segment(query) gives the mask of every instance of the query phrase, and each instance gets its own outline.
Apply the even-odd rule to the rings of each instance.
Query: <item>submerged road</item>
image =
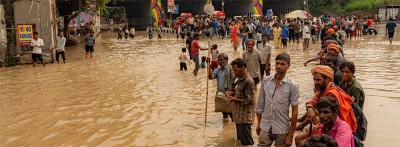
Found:
[[[220,146],[227,147],[239,145],[235,138],[235,123],[223,123],[221,114],[213,112],[214,106],[214,100],[213,95],[216,89],[215,81],[211,82],[209,90],[208,121],[206,128],[204,124],[204,117],[206,89],[206,71],[202,69],[197,77],[192,76],[193,64],[188,65],[188,71],[179,71],[179,62],[178,57],[184,44],[183,40],[176,40],[173,35],[163,36],[163,40],[150,40],[145,36],[139,36],[133,39],[123,40],[116,40],[116,34],[106,32],[97,37],[95,54],[93,59],[84,60],[84,50],[79,46],[67,48],[67,64],[47,64],[46,67],[38,66],[34,68],[30,65],[19,65],[12,68],[0,68],[0,146],[156,146]],[[400,30],[398,29],[392,46],[385,38],[382,33],[375,36],[365,36],[347,42],[345,46],[345,57],[356,64],[356,77],[363,87],[366,94],[364,110],[369,122],[366,146],[400,146],[398,139],[400,135],[400,112],[398,108],[400,101],[400,59]],[[314,62],[305,68],[302,63],[309,58],[314,56],[318,50],[318,45],[312,45],[311,50],[303,52],[300,44],[290,44],[287,50],[281,49],[273,50],[273,60],[279,52],[288,52],[292,58],[292,64],[287,75],[300,84],[300,114],[304,114],[305,110],[304,102],[313,96],[313,82],[310,70]],[[241,56],[241,46],[236,53],[232,47],[229,40],[219,40],[213,39],[211,43],[218,43],[220,51],[229,53],[229,61]],[[254,123],[253,128],[255,142],[257,138]],[[206,46],[206,40],[201,38],[202,46]],[[378,31],[383,32],[383,24]],[[206,55],[205,51],[200,55]]]

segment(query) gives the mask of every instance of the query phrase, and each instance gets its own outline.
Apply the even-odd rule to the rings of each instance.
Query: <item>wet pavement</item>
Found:
[[[221,114],[213,112],[214,106],[215,81],[210,82],[207,126],[204,122],[206,87],[206,71],[202,68],[196,78],[191,74],[195,64],[188,64],[188,71],[179,71],[179,62],[178,57],[185,44],[183,40],[176,40],[173,35],[166,35],[161,41],[154,37],[151,41],[145,36],[139,36],[133,39],[123,40],[116,40],[116,34],[106,32],[97,37],[94,59],[84,59],[84,50],[79,46],[67,48],[67,64],[48,64],[44,67],[39,65],[34,68],[29,65],[21,65],[9,68],[0,68],[0,146],[159,146],[240,146],[235,137],[235,123],[222,123]],[[369,124],[366,146],[400,146],[397,140],[400,133],[400,113],[397,107],[400,103],[400,63],[398,59],[400,52],[400,31],[398,28],[393,45],[389,45],[383,34],[365,36],[347,42],[345,46],[345,58],[356,63],[356,77],[362,85],[366,94],[366,100],[364,108]],[[313,83],[310,68],[316,63],[311,63],[306,68],[301,64],[309,58],[314,56],[318,50],[317,45],[312,45],[311,50],[303,52],[300,44],[290,44],[288,50],[282,49],[273,50],[272,59],[280,52],[288,52],[292,57],[292,65],[287,74],[300,85],[300,114],[304,114],[305,110],[304,102],[313,96]],[[236,53],[228,40],[218,41],[214,39],[211,43],[218,43],[220,51],[229,53],[229,61],[241,56],[241,46]],[[256,125],[253,125],[253,137],[257,142],[257,136],[254,130]],[[201,45],[205,47],[207,39],[201,39]],[[201,51],[201,56],[206,55],[207,51]],[[382,25],[378,31],[384,31]]]

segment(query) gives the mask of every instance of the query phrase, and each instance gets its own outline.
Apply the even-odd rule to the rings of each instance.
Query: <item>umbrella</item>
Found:
[[[312,17],[308,12],[300,10],[297,10],[293,11],[285,15],[286,18],[290,18],[293,19],[297,18],[304,19],[311,17]]]
[[[225,13],[222,11],[214,11],[212,15],[216,17],[226,18],[225,17]]]

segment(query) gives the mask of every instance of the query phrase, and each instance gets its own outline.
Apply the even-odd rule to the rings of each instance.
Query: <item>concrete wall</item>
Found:
[[[51,50],[55,45],[55,41],[57,24],[55,18],[55,13],[56,9],[54,0],[20,0],[14,2],[14,8],[15,24],[36,24],[35,31],[39,32],[39,38],[42,38],[44,42],[44,47],[42,48],[43,56],[44,60],[48,62],[52,61],[52,54]],[[31,56],[31,49],[22,49],[18,46],[17,51],[21,54],[21,63],[32,63]]]
[[[3,5],[0,5],[0,60],[4,62],[5,60],[7,49],[7,37],[6,26],[4,16],[5,16],[4,7]]]

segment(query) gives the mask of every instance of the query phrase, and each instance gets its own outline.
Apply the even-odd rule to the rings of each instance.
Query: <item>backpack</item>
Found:
[[[354,142],[355,147],[364,147],[364,146],[363,142],[359,139],[353,134]]]
[[[356,117],[357,125],[357,129],[355,133],[354,132],[354,136],[360,140],[365,141],[367,133],[367,129],[368,123],[366,118],[363,112],[359,106],[353,103],[352,105],[351,105],[354,111],[354,113]]]

